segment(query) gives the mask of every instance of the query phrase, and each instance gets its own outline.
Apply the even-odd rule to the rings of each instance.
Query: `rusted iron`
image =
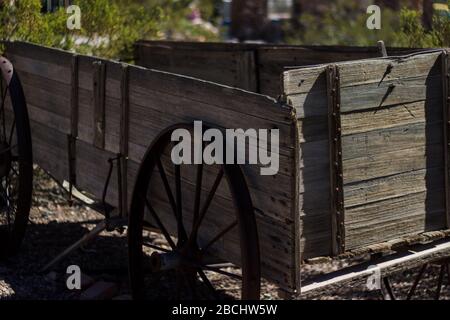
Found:
[[[328,109],[329,141],[330,173],[330,207],[332,219],[332,251],[334,255],[342,254],[345,250],[344,205],[343,182],[342,148],[341,133],[340,100],[340,83],[339,70],[336,65],[329,65],[326,73],[327,79]]]

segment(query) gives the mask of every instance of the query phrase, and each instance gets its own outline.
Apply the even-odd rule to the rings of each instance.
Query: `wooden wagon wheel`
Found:
[[[148,150],[141,165],[137,176],[130,209],[128,232],[130,282],[133,298],[138,299],[146,298],[149,291],[158,292],[154,281],[157,277],[159,285],[166,280],[175,282],[167,298],[186,299],[195,298],[216,299],[227,298],[223,291],[219,290],[212,279],[217,273],[234,283],[240,299],[260,299],[260,270],[259,245],[252,201],[242,171],[238,165],[174,165],[169,158],[163,161],[164,155],[172,146],[171,135],[175,129],[183,128],[192,132],[192,126],[181,124],[169,128],[156,138]],[[236,232],[238,239],[240,266],[240,272],[230,268],[228,264],[220,263],[210,264],[211,255],[219,241],[225,241],[229,232]],[[201,225],[224,216],[220,212],[215,212],[210,208],[219,196],[217,190],[227,184],[231,202],[233,221],[221,224],[213,234],[206,235],[207,228]],[[148,239],[155,227],[165,238],[157,245]],[[184,215],[188,208],[182,201],[191,199],[191,220],[188,224]],[[166,214],[165,219],[158,211],[158,202],[166,202]],[[186,183],[185,176],[188,169],[192,169],[191,183]],[[217,169],[214,175],[208,174],[213,168]],[[205,184],[207,179],[211,183],[208,189]],[[154,280],[148,285],[148,276]],[[223,270],[224,264],[229,269]],[[202,191],[206,196],[201,197]]]
[[[12,65],[8,60],[0,56],[0,66],[3,78],[1,89],[0,128],[0,257],[9,256],[17,252],[23,239],[28,220],[31,203],[33,170],[32,165],[32,147],[30,127],[26,103],[22,87],[19,78]],[[7,108],[8,101],[13,110]]]

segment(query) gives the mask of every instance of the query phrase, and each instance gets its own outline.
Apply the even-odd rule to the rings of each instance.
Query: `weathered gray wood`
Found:
[[[442,189],[444,185],[443,167],[436,167],[402,173],[370,180],[364,180],[360,182],[347,185],[344,188],[346,202],[345,204],[347,208],[362,205],[366,203],[370,203],[415,193],[428,191],[432,192],[438,189]]]
[[[93,78],[94,100],[94,115],[93,113],[94,121],[94,145],[98,148],[103,149],[105,145],[105,85],[106,69],[106,65],[99,61],[93,63]]]
[[[426,145],[439,144],[443,144],[442,122],[436,122],[432,123],[419,123],[387,128],[375,129],[367,132],[348,135],[343,134],[343,160],[347,160],[364,156],[367,157],[374,156],[388,152],[392,152],[398,150],[407,149]]]
[[[404,172],[423,169],[429,167],[435,167],[443,164],[443,151],[442,144],[432,144],[432,145],[416,147],[407,149],[372,155],[368,155],[357,158],[349,159],[343,161],[344,169],[344,184],[396,174]]]
[[[61,182],[69,179],[69,173],[67,153],[67,135],[56,130],[50,128],[31,119],[30,124],[33,136],[33,157],[35,162],[46,171],[50,173],[54,178]]]
[[[388,130],[399,126],[414,125],[425,122],[434,123],[442,121],[442,109],[428,106],[436,106],[441,99],[427,99],[426,101],[422,101],[406,104],[402,104],[379,109],[350,113],[342,115],[342,128],[344,135],[356,134],[374,130]]]
[[[415,234],[427,231],[440,230],[445,229],[445,216],[444,212],[445,202],[443,189],[438,189],[431,192],[427,191],[380,201],[346,209],[346,249],[349,250],[364,246],[398,238],[410,234]]]
[[[381,84],[377,83],[364,84],[353,87],[342,88],[341,92],[342,102],[342,112],[348,112],[367,109],[374,109],[399,104],[410,103],[430,99],[432,100],[442,96],[441,75],[417,77],[410,77],[392,81],[383,81]]]
[[[231,49],[227,46],[188,46],[181,44],[167,42],[163,44],[157,44],[145,43],[137,44],[137,64],[149,68],[181,74],[198,78],[255,92],[257,91],[257,84],[254,53],[253,51]]]

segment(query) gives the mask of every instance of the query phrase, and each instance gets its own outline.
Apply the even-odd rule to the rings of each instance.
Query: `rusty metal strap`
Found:
[[[94,110],[94,139],[93,143],[96,148],[104,149],[105,145],[105,109],[106,73],[106,64],[101,61],[93,61],[93,76]]]
[[[327,79],[328,111],[329,137],[330,173],[330,204],[332,224],[332,251],[334,255],[342,254],[345,250],[344,205],[343,180],[342,150],[341,129],[340,102],[340,83],[339,70],[336,65],[331,65],[327,67],[326,75]]]

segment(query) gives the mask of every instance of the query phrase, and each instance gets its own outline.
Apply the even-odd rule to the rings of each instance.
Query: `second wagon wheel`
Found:
[[[12,65],[6,58],[0,56],[0,68],[2,73],[1,90],[0,127],[0,257],[7,257],[17,252],[24,236],[28,220],[31,203],[33,170],[32,165],[32,152],[31,135],[27,108],[23,91],[19,78]]]
[[[166,130],[156,138],[148,150],[141,165],[137,176],[131,204],[128,231],[129,246],[130,280],[133,298],[138,299],[166,298],[171,299],[225,299],[229,298],[260,299],[260,268],[259,245],[253,206],[243,173],[238,165],[208,165],[204,164],[190,165],[186,164],[176,165],[171,161],[171,151],[174,144],[170,138],[175,129],[182,129],[192,132],[193,128],[189,125],[177,125]],[[234,263],[226,263],[225,259]]]

